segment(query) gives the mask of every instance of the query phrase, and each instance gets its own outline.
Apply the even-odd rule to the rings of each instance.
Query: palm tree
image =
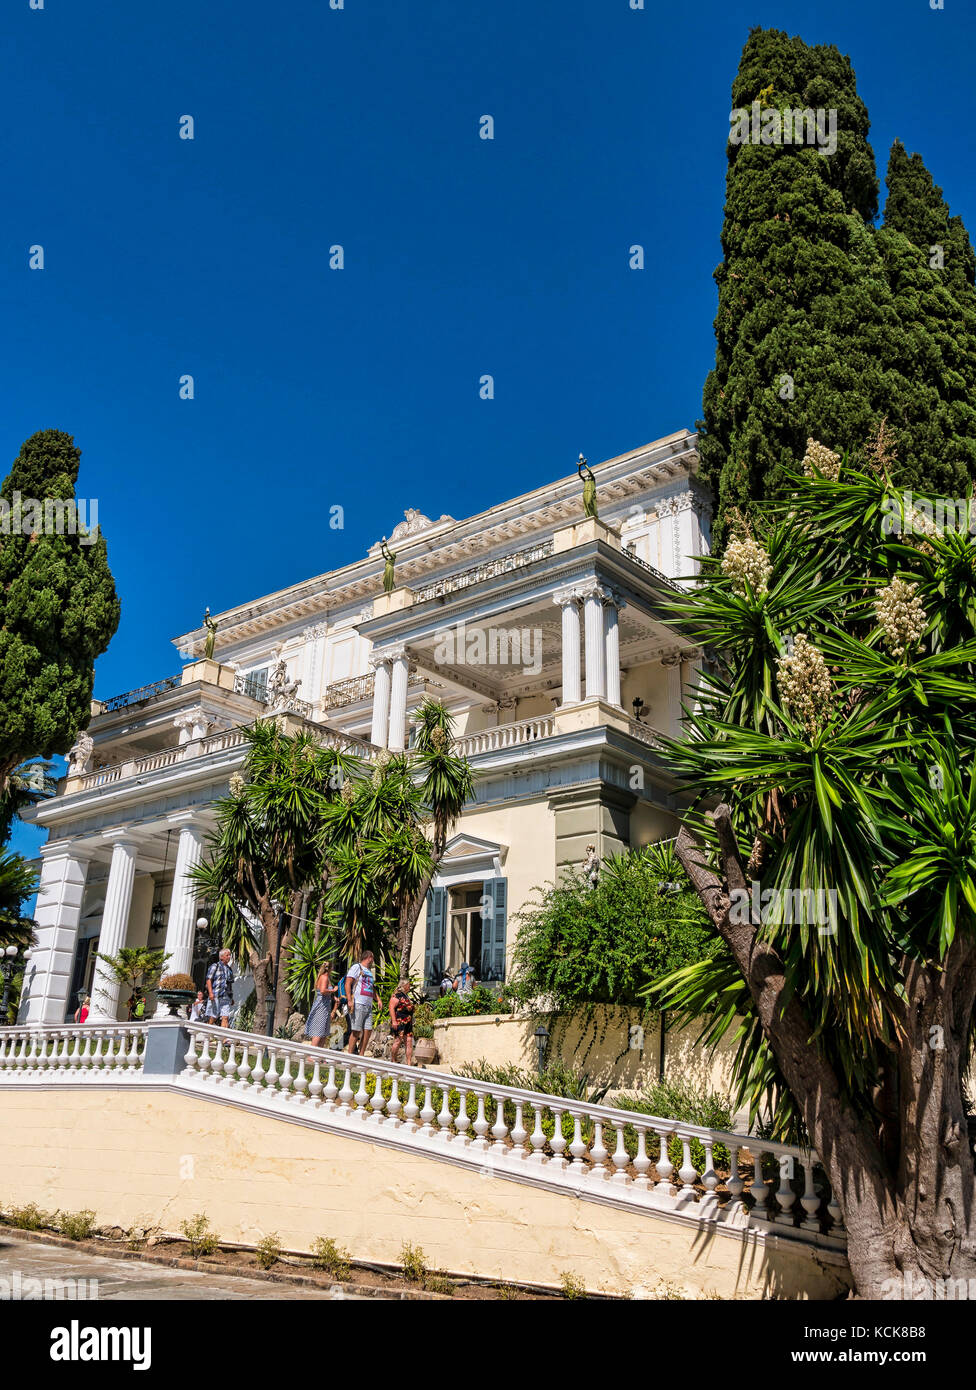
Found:
[[[23,810],[53,795],[56,789],[56,782],[51,775],[52,763],[39,759],[32,759],[22,764],[11,772],[0,796],[0,844],[5,844],[9,838],[14,821]]]
[[[695,711],[686,711],[686,739],[668,744],[667,758],[701,800],[682,826],[675,848],[715,927],[716,951],[657,986],[656,999],[688,1019],[704,1017],[710,1042],[741,1026],[736,1064],[740,1103],[769,1107],[781,1131],[804,1136],[816,1147],[844,1212],[851,1269],[863,1297],[885,1297],[903,1276],[976,1278],[976,1177],[967,1135],[963,1077],[971,1059],[976,989],[976,552],[968,532],[942,531],[907,514],[878,450],[862,465],[835,458],[840,472],[812,467],[791,477],[789,500],[755,516],[719,560],[706,561],[702,583],[673,605],[676,618],[716,657]]]
[[[430,827],[430,862],[418,875],[415,886],[404,900],[397,927],[397,941],[402,975],[409,975],[415,929],[438,865],[444,853],[448,840],[473,792],[474,780],[468,760],[452,755],[453,718],[444,705],[428,699],[420,707],[416,716],[417,731],[412,762],[413,770],[418,777],[422,811]]]
[[[304,903],[322,891],[322,857],[319,834],[325,805],[337,799],[342,785],[357,772],[358,759],[321,746],[312,732],[286,736],[274,722],[262,722],[244,730],[248,751],[243,774],[232,781],[231,795],[217,804],[217,827],[204,860],[192,876],[212,906],[211,924],[242,966],[249,965],[255,982],[255,1018],[262,1021],[278,975],[283,985],[276,992],[273,1032],[284,1025],[291,1010],[287,959]]]

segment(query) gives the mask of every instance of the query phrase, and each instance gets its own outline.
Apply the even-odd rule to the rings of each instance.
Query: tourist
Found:
[[[194,1001],[190,1007],[189,1018],[189,1022],[198,1022],[205,1019],[207,1012],[205,996],[203,990],[199,990]]]
[[[473,967],[465,961],[459,968],[457,990],[458,994],[468,994],[472,992],[475,982]]]
[[[219,1019],[221,1027],[228,1027],[233,1007],[233,986],[235,977],[231,964],[231,951],[225,947],[220,953],[218,961],[208,968],[206,982],[209,1001],[208,1015],[215,1020]]]
[[[345,991],[350,1013],[350,1038],[347,1050],[353,1054],[365,1055],[374,1024],[373,1012],[375,985],[372,969],[374,957],[372,951],[366,951],[358,964],[352,965],[345,978]]]
[[[409,996],[409,980],[403,977],[399,982],[397,989],[391,997],[389,1007],[392,1037],[391,1058],[393,1062],[397,1061],[401,1043],[405,1044],[405,1059],[407,1065],[412,1065],[413,1041],[413,1018],[415,1007]]]
[[[440,987],[440,992],[443,997],[456,989],[456,979],[450,975],[449,971],[445,968],[443,972]]]
[[[85,995],[79,1008],[75,1011],[74,1020],[77,1023],[85,1023],[89,1014],[90,1008],[90,997]]]
[[[331,965],[326,963],[319,974],[315,984],[316,995],[305,1026],[304,1036],[309,1039],[313,1047],[319,1047],[329,1040],[332,1020],[337,1011],[336,1000],[336,988],[331,985]]]
[[[346,993],[346,976],[344,973],[337,984],[336,1005],[336,1019],[342,1023],[344,1031],[341,1044],[341,1050],[347,1050],[351,1034],[351,1014]]]

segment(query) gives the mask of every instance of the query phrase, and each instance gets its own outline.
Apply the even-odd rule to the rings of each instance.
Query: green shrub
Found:
[[[452,1296],[455,1292],[455,1285],[451,1280],[439,1275],[428,1275],[424,1283],[425,1291],[433,1293],[444,1294]]]
[[[561,1273],[560,1280],[562,1293],[565,1298],[573,1300],[586,1298],[586,1288],[582,1279],[570,1272],[566,1271]]]
[[[404,1277],[412,1282],[423,1284],[426,1280],[429,1272],[424,1251],[421,1247],[404,1242],[401,1248],[400,1259],[403,1270]]]
[[[49,1216],[38,1208],[37,1203],[29,1203],[21,1207],[13,1208],[8,1215],[7,1219],[10,1225],[18,1229],[33,1231],[39,1230],[47,1226],[50,1220]]]
[[[95,1212],[87,1209],[79,1212],[59,1212],[57,1222],[57,1230],[62,1234],[75,1241],[87,1239],[94,1233],[96,1222]]]
[[[279,1261],[281,1254],[281,1246],[279,1237],[277,1232],[272,1232],[265,1236],[256,1246],[256,1255],[260,1268],[267,1270]]]
[[[433,1022],[435,1017],[431,1003],[423,1000],[417,1007],[414,1016],[414,1035],[416,1039],[426,1038],[430,1039],[434,1037]]]
[[[312,1244],[312,1257],[314,1265],[340,1281],[346,1280],[350,1272],[350,1253],[343,1247],[339,1246],[333,1238],[319,1237]]]
[[[219,1235],[210,1229],[209,1222],[204,1213],[199,1213],[192,1218],[181,1223],[181,1230],[189,1245],[191,1256],[207,1255],[215,1253],[219,1246]]]
[[[492,989],[484,985],[475,985],[471,991],[464,993],[452,992],[437,998],[432,1005],[433,1016],[437,1019],[502,1013],[509,1010],[506,993],[501,986]]]

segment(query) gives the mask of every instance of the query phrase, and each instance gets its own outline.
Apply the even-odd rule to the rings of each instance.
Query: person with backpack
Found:
[[[351,1017],[350,1024],[350,1039],[347,1051],[364,1057],[374,1025],[373,1012],[375,993],[375,981],[372,969],[374,958],[373,953],[367,950],[363,954],[359,963],[352,966],[345,977],[345,989]]]

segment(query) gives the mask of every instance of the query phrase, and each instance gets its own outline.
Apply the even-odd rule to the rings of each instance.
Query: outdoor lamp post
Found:
[[[541,1076],[544,1069],[544,1065],[545,1051],[549,1036],[548,1032],[544,1025],[540,1024],[535,1031],[535,1035],[538,1052],[538,1071]]]
[[[641,723],[643,711],[645,707],[645,702],[638,696],[633,699],[632,704],[636,721]]]
[[[0,951],[0,971],[3,981],[3,989],[2,1004],[0,1004],[0,1021],[3,1025],[7,1024],[10,990],[11,983],[15,967],[15,960],[19,948],[12,944],[7,946]]]

